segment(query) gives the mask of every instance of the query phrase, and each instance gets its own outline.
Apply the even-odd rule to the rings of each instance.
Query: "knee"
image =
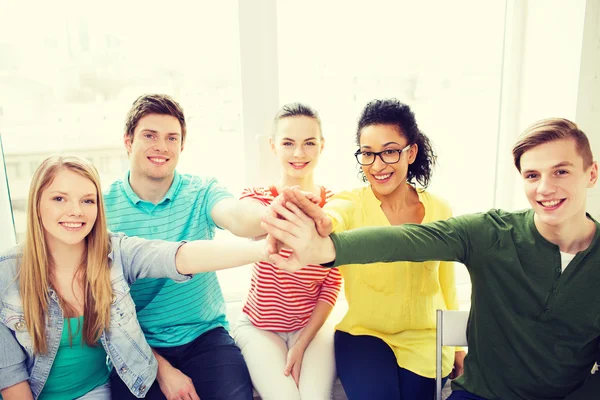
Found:
[[[240,375],[233,377],[230,381],[223,385],[223,393],[222,400],[253,400],[253,387],[249,376],[246,372],[246,376]]]

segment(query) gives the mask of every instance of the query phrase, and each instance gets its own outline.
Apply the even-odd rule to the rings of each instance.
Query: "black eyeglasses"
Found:
[[[411,145],[409,144],[404,148],[400,150],[396,149],[389,149],[379,152],[374,152],[361,150],[357,150],[354,154],[357,160],[360,165],[365,166],[372,165],[375,161],[376,157],[379,156],[382,161],[387,164],[393,164],[399,162],[402,153],[410,149]]]

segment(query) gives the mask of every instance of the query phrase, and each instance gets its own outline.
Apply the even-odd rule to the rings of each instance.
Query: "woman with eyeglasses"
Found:
[[[333,327],[324,325],[336,302],[341,286],[341,277],[338,269],[326,269],[316,265],[308,265],[294,273],[281,270],[267,262],[257,262],[254,266],[248,295],[233,335],[244,356],[254,386],[263,400],[329,400],[336,375],[333,342]],[[306,193],[310,193],[321,207],[334,195],[326,188],[315,183],[314,172],[324,146],[320,119],[316,111],[306,104],[292,103],[283,106],[275,116],[272,134],[269,141],[272,150],[279,162],[281,170],[281,180],[271,186],[247,188],[240,198],[258,202],[267,206],[287,187],[296,186]]]
[[[335,355],[338,374],[349,399],[388,400],[394,399],[411,400],[433,399],[435,392],[435,321],[436,309],[458,309],[453,263],[425,262],[425,268],[416,268],[408,262],[384,263],[365,265],[358,268],[340,267],[345,285],[345,292],[349,308],[344,318],[336,327],[335,340]],[[321,235],[368,226],[388,226],[409,223],[418,224],[449,218],[452,212],[446,202],[424,190],[428,186],[436,158],[429,140],[420,130],[410,107],[394,99],[370,101],[363,110],[358,123],[356,142],[359,147],[355,154],[363,180],[368,186],[337,194],[322,208],[330,218],[317,224]],[[448,376],[455,365],[455,373],[462,373],[463,352],[450,347],[444,349],[443,366],[444,376]]]

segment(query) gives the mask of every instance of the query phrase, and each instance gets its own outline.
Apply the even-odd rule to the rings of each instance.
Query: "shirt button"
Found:
[[[557,269],[556,267],[556,272],[559,273],[563,272],[562,271],[562,270],[559,266]]]
[[[550,312],[550,310],[551,309],[547,308],[544,310],[544,314],[545,312],[546,314]]]
[[[556,295],[558,293],[558,289],[553,289],[552,292],[552,294]]]
[[[129,370],[125,367],[123,367],[120,369],[121,373],[125,373]]]
[[[143,393],[146,389],[146,385],[142,385],[140,389],[141,392]]]
[[[15,325],[16,330],[19,331],[24,331],[26,330],[26,326],[24,322],[22,321],[18,321]]]

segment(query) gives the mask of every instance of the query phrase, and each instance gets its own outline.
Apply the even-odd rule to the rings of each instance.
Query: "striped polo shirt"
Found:
[[[319,265],[309,265],[294,273],[282,270],[267,262],[257,262],[254,266],[251,279],[251,284],[243,310],[253,325],[261,329],[282,332],[293,332],[305,327],[318,301],[325,302],[333,307],[336,302],[342,283],[340,272],[335,268],[326,269]],[[244,189],[240,199],[251,199],[267,206],[279,195],[275,186],[259,187]],[[332,197],[334,193],[321,186],[321,208]],[[288,256],[292,253],[283,248],[282,254]]]
[[[108,227],[112,232],[122,232],[129,236],[136,236],[149,239],[161,239],[171,241],[213,239],[216,226],[210,215],[214,205],[223,199],[233,197],[213,178],[206,179],[195,176],[175,173],[172,185],[162,200],[156,204],[142,200],[133,191],[129,184],[129,171],[124,178],[113,183],[104,195]],[[131,287],[131,294],[135,302],[138,319],[148,342],[153,347],[172,347],[189,343],[206,331],[219,327],[229,328],[225,313],[225,304],[219,283],[215,272],[199,273],[186,283],[176,283],[172,280],[147,278],[136,281]]]

